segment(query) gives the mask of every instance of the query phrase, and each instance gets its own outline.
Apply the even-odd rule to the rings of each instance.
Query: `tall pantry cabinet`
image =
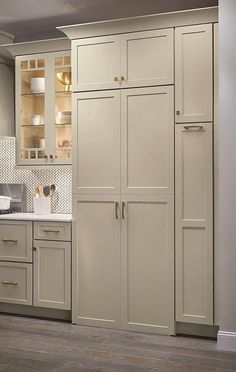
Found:
[[[212,22],[217,21],[217,14],[208,10],[188,12],[95,24],[69,26],[60,28],[72,41],[73,97],[73,244],[73,323],[148,332],[172,334],[176,332],[175,321],[202,324],[213,324],[213,286],[212,159],[212,85]]]
[[[73,41],[74,52],[78,59],[77,69],[74,75],[74,88],[78,90],[74,95],[73,109],[75,122],[73,138],[77,151],[73,159],[74,187],[75,239],[77,248],[74,259],[74,270],[77,274],[74,292],[73,321],[80,324],[109,326],[133,330],[167,333],[174,333],[174,149],[174,100],[173,77],[173,29],[137,33]]]

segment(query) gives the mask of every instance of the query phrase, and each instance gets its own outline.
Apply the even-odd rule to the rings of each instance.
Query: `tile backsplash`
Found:
[[[43,186],[52,184],[56,185],[57,189],[56,193],[52,196],[51,205],[51,213],[71,213],[72,207],[72,171],[69,169],[39,169],[25,170],[15,169],[15,138],[9,137],[0,137],[0,183],[24,183],[26,186],[26,212],[33,212],[33,192],[36,185]]]

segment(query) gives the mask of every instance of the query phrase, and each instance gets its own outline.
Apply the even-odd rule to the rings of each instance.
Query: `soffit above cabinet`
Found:
[[[74,39],[107,35],[150,30],[172,27],[218,22],[218,7],[212,7],[210,8],[206,8],[183,11],[174,12],[151,15],[127,18],[97,22],[62,26],[56,28],[66,34],[68,38],[72,40]]]
[[[71,43],[69,39],[65,37],[60,38],[43,40],[40,40],[29,42],[16,43],[8,44],[3,45],[3,47],[7,49],[12,55],[13,57],[32,54],[41,53],[70,50],[71,48]]]

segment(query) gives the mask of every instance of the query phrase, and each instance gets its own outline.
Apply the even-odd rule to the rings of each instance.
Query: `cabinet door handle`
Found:
[[[47,153],[46,155],[45,153],[44,158],[47,159],[48,157]]]
[[[3,279],[2,284],[7,285],[14,285],[14,286],[18,285],[18,282],[12,281],[8,281],[4,280]]]
[[[180,115],[181,114],[180,110],[177,110],[176,113],[176,115]]]
[[[1,240],[6,243],[8,242],[12,243],[16,243],[19,241],[15,239],[7,239],[5,238]]]
[[[114,81],[118,82],[119,80],[117,76],[115,76],[114,79]]]
[[[58,233],[61,231],[59,230],[53,230],[47,229],[43,229],[43,232],[50,233]]]
[[[122,202],[122,219],[125,219],[125,202]]]
[[[123,81],[125,81],[125,77],[123,76],[121,76],[120,80]]]
[[[188,126],[184,126],[184,129],[190,131],[188,130],[195,129],[203,130],[203,126],[201,125],[192,125]]]
[[[51,153],[50,158],[51,159],[53,159],[53,155]]]
[[[119,219],[119,203],[117,202],[115,202],[115,218],[118,219]]]

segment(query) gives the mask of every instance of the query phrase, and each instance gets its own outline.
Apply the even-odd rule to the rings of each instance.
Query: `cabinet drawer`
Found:
[[[1,262],[0,265],[0,302],[13,303],[17,304],[32,305],[32,264],[13,263]]]
[[[32,223],[23,221],[1,221],[0,226],[0,261],[7,261],[32,262]]]
[[[52,240],[67,241],[71,241],[71,225],[70,223],[58,222],[35,222],[34,225],[34,239],[39,240],[37,239],[44,240]]]

